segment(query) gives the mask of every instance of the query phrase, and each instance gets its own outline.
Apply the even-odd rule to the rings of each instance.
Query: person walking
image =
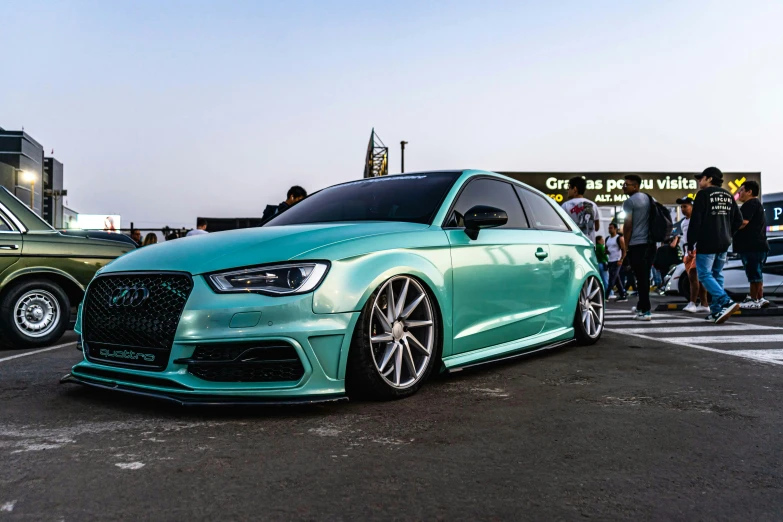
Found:
[[[693,207],[693,199],[689,196],[676,199],[676,203],[680,205],[680,209],[685,218],[680,222],[680,227],[682,234],[681,246],[684,255],[683,260],[685,271],[685,275],[688,279],[689,283],[689,296],[682,296],[690,298],[688,304],[684,307],[683,311],[691,313],[710,313],[708,306],[707,293],[703,286],[699,283],[698,274],[695,266],[696,254],[695,250],[690,248],[687,242],[687,238]],[[695,304],[698,297],[700,304]]]
[[[273,217],[288,209],[308,196],[305,189],[300,186],[292,186],[287,193],[287,199],[276,206],[274,205],[267,205],[262,216],[262,223],[264,223]]]
[[[710,313],[705,319],[720,324],[724,322],[740,307],[726,293],[723,286],[724,279],[723,268],[726,262],[728,249],[734,235],[741,227],[743,220],[737,204],[729,192],[721,188],[724,176],[717,167],[709,167],[695,177],[699,185],[699,190],[694,201],[693,210],[688,229],[687,243],[696,250],[696,268],[699,280],[711,296]]]
[[[197,225],[196,229],[190,230],[186,235],[186,237],[190,237],[199,235],[208,234],[207,228],[208,224],[206,218],[197,218]]]
[[[608,272],[609,278],[607,286],[607,292],[610,292],[615,285],[618,289],[618,297],[617,302],[626,302],[628,298],[621,276],[621,271],[626,255],[626,249],[623,236],[618,234],[617,225],[611,222],[608,227],[609,235],[606,239],[606,248],[608,256]]]
[[[742,219],[742,225],[733,237],[733,251],[739,254],[750,286],[750,293],[739,306],[744,309],[758,309],[768,307],[770,302],[763,297],[763,269],[769,250],[769,246],[766,236],[766,221],[763,207],[758,198],[760,189],[758,183],[754,181],[746,181],[740,187],[738,193],[738,201],[743,204],[740,208]]]
[[[596,236],[596,245],[595,243],[596,256],[598,263],[599,271],[605,290],[606,295],[608,296],[608,266],[609,262],[605,242],[603,236]]]
[[[600,229],[599,214],[599,210],[596,204],[592,201],[584,197],[587,184],[585,178],[578,176],[570,179],[567,195],[567,201],[562,204],[562,207],[574,221],[580,229],[590,240],[594,245],[596,242],[596,232]]]
[[[650,297],[650,279],[651,269],[655,252],[655,244],[650,237],[650,229],[651,198],[640,191],[642,179],[639,175],[631,174],[625,176],[623,191],[628,197],[622,206],[625,213],[625,221],[623,227],[624,240],[628,247],[628,256],[632,272],[636,280],[638,299],[637,305],[634,310],[634,320],[648,321],[652,320]]]

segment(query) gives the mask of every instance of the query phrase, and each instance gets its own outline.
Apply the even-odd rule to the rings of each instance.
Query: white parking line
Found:
[[[735,331],[758,330],[783,330],[783,328],[779,327],[764,326],[752,324],[739,324],[719,325],[706,323],[704,326],[695,326],[694,328],[676,327],[666,327],[656,328],[654,323],[648,323],[654,327],[648,328],[636,328],[614,329],[608,328],[612,323],[607,323],[607,331],[612,331],[618,333],[627,333],[631,334],[638,333],[643,334],[647,333],[666,334],[692,335],[696,333],[708,331]]]
[[[45,348],[32,351],[3,358],[0,358],[0,363],[11,360],[40,353],[75,345],[75,342],[72,342],[63,344]]]
[[[760,343],[783,342],[783,335],[777,334],[769,334],[771,335],[725,336],[705,336],[679,337],[673,338],[673,341],[687,343],[721,344],[736,343]],[[783,344],[780,348],[783,349]]]
[[[658,338],[651,336],[639,334],[628,334],[636,337],[648,340],[670,344],[677,346],[687,347],[720,354],[736,356],[748,359],[780,365],[783,365],[783,350],[723,350],[686,342],[681,342],[679,338]]]
[[[653,320],[648,322],[635,320],[630,318],[626,319],[617,320],[607,317],[605,321],[605,326],[608,327],[630,325],[642,325],[646,324],[650,325],[661,324],[659,325],[668,324],[691,323],[706,323],[706,321],[702,319],[691,318],[679,319],[669,319],[659,318],[657,321],[654,317]]]

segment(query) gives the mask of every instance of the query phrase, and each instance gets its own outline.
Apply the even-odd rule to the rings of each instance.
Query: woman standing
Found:
[[[627,293],[619,274],[626,256],[626,248],[624,238],[618,234],[616,223],[610,223],[608,227],[610,236],[606,238],[605,244],[608,256],[608,264],[609,282],[607,287],[607,291],[611,291],[614,286],[617,285],[619,293],[617,302],[628,301]]]

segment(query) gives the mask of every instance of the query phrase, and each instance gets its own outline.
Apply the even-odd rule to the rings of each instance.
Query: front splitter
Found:
[[[346,395],[325,395],[311,398],[293,397],[276,397],[272,399],[266,399],[255,397],[247,397],[204,395],[197,395],[174,393],[166,393],[143,390],[118,383],[111,383],[99,382],[69,373],[60,379],[60,384],[79,384],[95,388],[124,393],[137,396],[173,402],[182,406],[219,406],[260,405],[298,405],[317,404],[349,400]]]

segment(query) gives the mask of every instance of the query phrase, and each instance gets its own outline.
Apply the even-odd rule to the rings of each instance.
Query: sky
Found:
[[[298,183],[310,191],[361,177],[368,138],[373,126],[390,150],[391,173],[400,170],[399,141],[406,140],[405,171],[472,168],[506,171],[699,171],[712,164],[726,171],[761,171],[764,193],[783,191],[783,1],[768,1],[492,1],[200,1],[196,0],[72,1],[0,0],[0,128],[26,131],[64,164],[68,206],[82,213],[121,214],[124,226],[194,226],[197,216],[228,217],[260,216],[266,204],[279,204],[290,186]]]

